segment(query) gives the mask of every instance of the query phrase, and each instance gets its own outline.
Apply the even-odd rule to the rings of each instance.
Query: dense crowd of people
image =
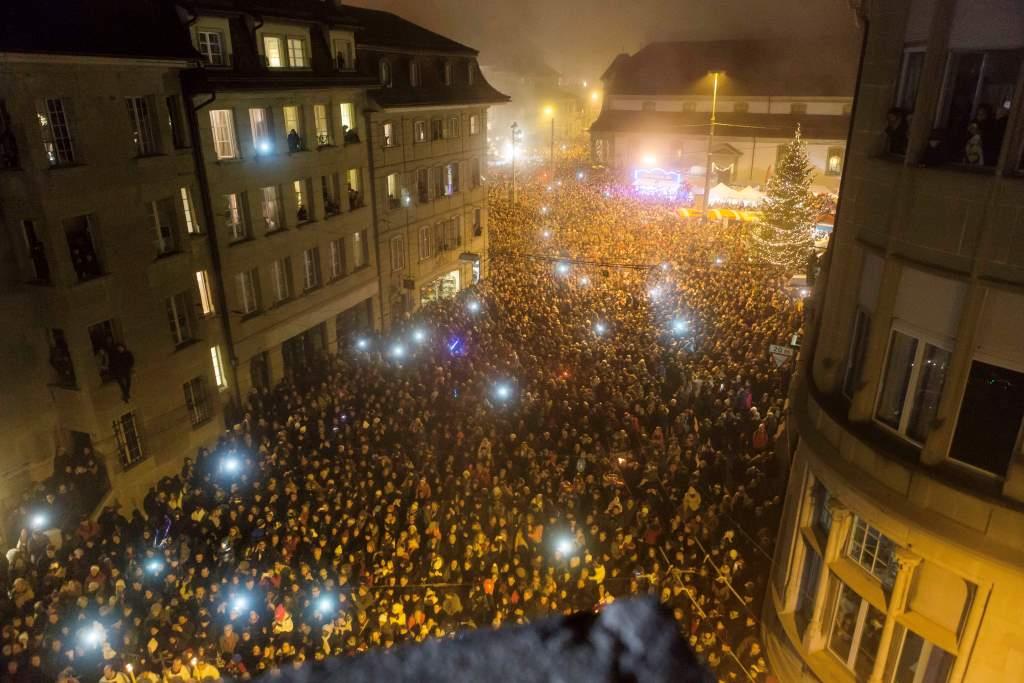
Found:
[[[735,228],[686,222],[670,209],[622,194],[596,174],[580,177],[572,169],[552,180],[540,176],[520,182],[517,204],[509,202],[507,182],[493,181],[489,209],[491,255],[483,282],[454,299],[432,304],[384,335],[355,334],[310,372],[249,393],[244,415],[212,450],[204,450],[147,494],[141,511],[103,510],[96,521],[69,519],[60,531],[33,529],[29,519],[61,507],[60,498],[28,501],[16,514],[26,526],[0,567],[7,593],[0,604],[2,683],[45,680],[178,681],[259,676],[331,657],[577,610],[594,610],[617,598],[649,592],[671,608],[686,638],[722,681],[768,681],[758,624],[785,474],[775,456],[790,368],[773,363],[767,346],[787,343],[800,324],[799,305],[788,296],[775,272],[750,263]]]

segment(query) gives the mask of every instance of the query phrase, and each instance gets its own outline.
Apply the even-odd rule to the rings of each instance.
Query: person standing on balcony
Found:
[[[134,364],[134,356],[123,344],[118,343],[110,354],[109,359],[109,367],[111,375],[115,378],[122,392],[122,400],[127,403],[130,399],[131,379],[131,375]]]

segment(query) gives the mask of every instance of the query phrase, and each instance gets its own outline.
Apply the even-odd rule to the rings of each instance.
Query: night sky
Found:
[[[650,41],[669,40],[769,37],[834,36],[838,40],[858,40],[858,34],[847,0],[383,0],[358,0],[350,4],[390,11],[480,50],[482,62],[485,66],[509,52],[536,49],[566,77],[596,79],[618,52],[635,52]]]

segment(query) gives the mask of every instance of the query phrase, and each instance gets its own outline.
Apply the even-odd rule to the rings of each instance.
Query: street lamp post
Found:
[[[710,197],[710,182],[713,163],[713,145],[715,133],[717,101],[719,78],[725,72],[715,71],[710,73],[713,77],[713,93],[712,106],[710,118],[705,175],[703,201],[704,220],[708,220]]]
[[[512,177],[511,198],[513,205],[516,203],[516,169],[515,165],[516,159],[516,146],[519,140],[520,132],[517,122],[513,122],[511,125],[512,166]]]
[[[554,144],[555,128],[554,107],[548,106],[544,108],[544,113],[550,117],[550,172],[551,178],[553,181],[555,175],[554,156]]]

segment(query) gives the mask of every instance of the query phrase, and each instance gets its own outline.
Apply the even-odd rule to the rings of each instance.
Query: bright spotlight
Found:
[[[331,596],[325,596],[320,597],[317,601],[316,608],[320,613],[327,613],[332,611],[336,606],[336,600]]]
[[[573,551],[575,547],[575,544],[571,538],[567,536],[563,536],[558,539],[555,544],[555,548],[557,552],[565,556],[569,556]]]
[[[604,323],[599,321],[594,324],[594,331],[597,336],[603,336],[607,331],[607,325]]]
[[[266,141],[261,141],[258,145],[258,149],[260,153],[265,154],[269,153],[271,150],[271,145]]]
[[[48,524],[48,517],[43,513],[37,513],[32,515],[29,521],[30,527],[35,530],[41,530]]]
[[[356,340],[356,348],[360,350],[367,350],[369,347],[369,340],[365,338],[360,338]]]
[[[653,154],[648,153],[643,156],[643,163],[648,166],[653,166],[657,164],[657,157]]]
[[[586,276],[582,276],[578,281],[580,285],[585,286],[589,285],[590,281],[588,277]]]
[[[668,271],[670,268],[670,264],[667,262],[663,262],[660,267],[662,271]]]
[[[400,343],[392,346],[391,349],[391,355],[395,358],[402,358],[405,356],[406,350],[404,346]]]
[[[688,325],[687,321],[681,319],[677,319],[672,322],[672,330],[675,334],[680,335],[686,333],[688,329]]]
[[[95,622],[92,626],[83,631],[82,636],[85,645],[90,648],[98,647],[103,641],[105,637],[105,632],[102,626]]]
[[[152,574],[159,574],[163,567],[163,562],[157,558],[153,558],[146,562],[146,571]]]
[[[546,191],[551,192],[549,191],[553,191],[553,187],[550,185],[549,184],[546,188]]]
[[[503,400],[507,400],[511,395],[511,388],[506,384],[500,384],[495,387],[495,394],[499,399]]]
[[[560,180],[556,182],[557,186],[561,187],[563,183],[562,182],[561,180]],[[563,147],[563,151],[565,149],[564,145]]]
[[[426,331],[421,328],[418,328],[413,331],[412,336],[414,341],[418,343],[422,343],[426,341],[427,337]]]
[[[655,286],[650,288],[648,292],[649,296],[652,300],[656,300],[661,294],[661,290],[659,286]]]
[[[559,262],[556,266],[556,272],[560,275],[564,276],[569,274],[570,270],[569,264],[564,262]]]
[[[249,601],[247,597],[243,595],[236,595],[231,602],[231,606],[233,610],[241,612],[247,609],[249,605]]]
[[[583,180],[585,177],[585,175],[583,171],[579,171],[577,174],[577,179],[579,180]]]
[[[481,308],[480,302],[474,299],[475,300],[470,300],[467,304],[467,308],[469,312],[475,314],[479,312]]]
[[[549,230],[544,230],[542,233],[542,237],[545,239],[549,239],[551,236],[551,234]]]
[[[235,456],[226,456],[222,463],[222,467],[225,472],[234,473],[240,469],[241,463],[239,459]]]
[[[548,207],[544,206],[542,207],[541,208],[541,213],[545,215],[548,213]]]
[[[799,291],[800,295],[802,298],[806,298],[810,293],[809,289],[805,288],[801,288]]]
[[[716,256],[714,263],[719,266],[723,264],[725,259],[721,256]]]

